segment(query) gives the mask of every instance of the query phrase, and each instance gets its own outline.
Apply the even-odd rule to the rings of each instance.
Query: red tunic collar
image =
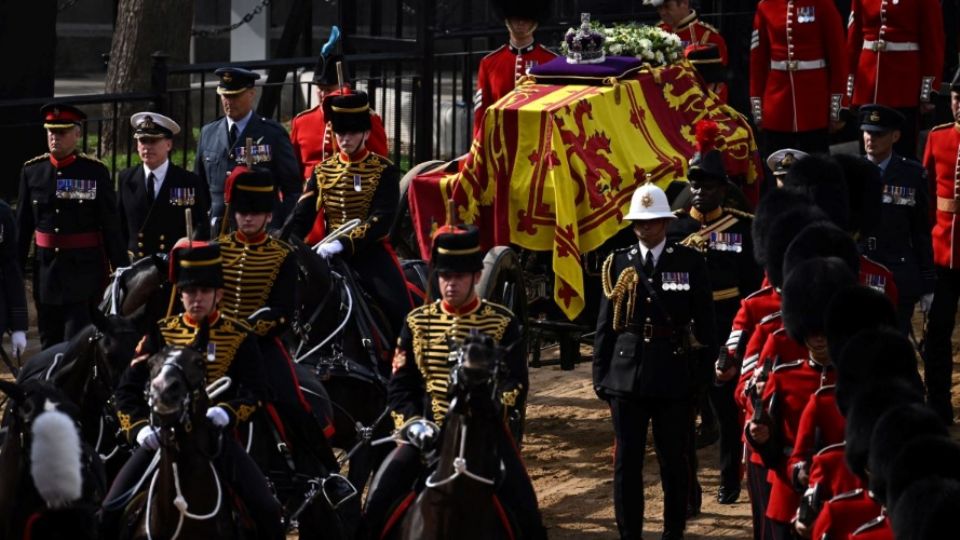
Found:
[[[249,237],[244,234],[240,231],[236,231],[236,237],[239,242],[246,244],[259,244],[264,242],[267,238],[267,234],[265,231],[261,231],[261,232]]]
[[[56,169],[62,169],[75,162],[78,156],[74,153],[72,153],[60,161],[51,154],[49,155],[49,159]]]
[[[198,326],[198,322],[193,319],[188,313],[184,313],[183,318],[184,322],[188,326],[192,328],[196,328]],[[214,310],[211,314],[207,316],[207,321],[209,325],[213,325],[219,318],[220,315],[219,310]]]
[[[466,315],[472,313],[478,309],[481,303],[479,296],[474,295],[473,299],[458,308],[452,306],[444,300],[441,300],[440,306],[442,311],[447,314],[458,316]]]
[[[360,162],[364,160],[371,152],[365,147],[352,155],[349,155],[342,151],[340,151],[339,155],[341,161],[345,163]]]
[[[529,45],[525,47],[521,48],[514,47],[512,44],[508,43],[507,45],[510,51],[514,54],[526,54],[532,52],[537,45],[536,40]]]

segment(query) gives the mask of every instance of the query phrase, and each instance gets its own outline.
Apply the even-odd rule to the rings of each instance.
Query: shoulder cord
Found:
[[[636,286],[639,282],[639,275],[633,266],[627,268],[619,275],[615,284],[611,286],[610,272],[614,256],[610,256],[604,263],[601,271],[603,291],[606,297],[613,302],[613,319],[612,324],[614,331],[620,331],[624,329],[627,323],[627,319],[633,314],[636,298]]]

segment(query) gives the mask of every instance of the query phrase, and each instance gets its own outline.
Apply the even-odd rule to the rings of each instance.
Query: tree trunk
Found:
[[[106,93],[117,93],[149,91],[151,86],[152,53],[162,52],[169,56],[169,62],[175,64],[186,63],[188,59],[194,11],[194,0],[119,0],[115,29],[112,42],[105,87]],[[105,157],[112,152],[125,153],[130,142],[128,126],[130,114],[139,110],[156,109],[156,103],[134,103],[120,106],[114,134],[114,108],[110,105],[105,105],[103,110],[104,124],[100,147]],[[168,111],[183,111],[183,107],[166,101],[164,109],[155,111],[170,116],[181,125],[185,124],[184,119],[176,117]],[[190,82],[185,76],[180,81],[173,77],[167,82],[170,88],[184,87]],[[191,136],[187,132],[179,136]]]
[[[54,0],[0,0],[0,50],[12,52],[5,56],[4,75],[0,80],[0,100],[52,97],[54,92],[54,64],[56,44],[56,15],[57,5]],[[0,146],[3,150],[3,158],[0,163],[0,198],[15,200],[21,167],[24,161],[46,151],[44,131],[40,125],[39,105],[0,107]]]

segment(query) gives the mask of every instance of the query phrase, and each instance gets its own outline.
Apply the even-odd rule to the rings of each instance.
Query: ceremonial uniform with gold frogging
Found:
[[[411,306],[406,284],[401,268],[387,237],[392,224],[399,199],[400,171],[386,158],[364,149],[358,156],[348,156],[341,152],[317,165],[294,212],[293,221],[293,232],[311,245],[320,241],[328,234],[352,219],[361,219],[361,224],[347,235],[338,239],[343,245],[342,255],[357,272],[357,277],[364,289],[375,298],[386,313],[395,336]]]
[[[265,395],[259,349],[248,325],[242,322],[219,313],[211,316],[209,342],[207,351],[206,380],[208,384],[226,375],[232,379],[233,383],[223,399],[215,405],[225,408],[230,416],[231,426],[247,420],[260,405]],[[149,416],[149,407],[144,398],[144,390],[149,382],[149,367],[146,361],[135,361],[123,374],[116,393],[119,419],[122,430],[130,442],[134,442],[139,428],[147,423]],[[195,340],[199,327],[187,314],[161,319],[157,324],[157,331],[147,337],[137,351],[141,354],[153,354],[165,346],[190,346]]]
[[[516,345],[520,337],[519,327],[514,316],[507,308],[484,300],[478,299],[457,310],[440,300],[416,309],[409,313],[402,329],[394,359],[394,373],[388,386],[388,399],[397,428],[412,418],[423,417],[441,424],[449,406],[448,387],[452,366],[450,339],[459,342],[475,329],[491,337],[502,346]],[[528,389],[528,374],[520,346],[512,346],[506,357],[507,373],[501,385],[501,400],[507,410],[522,405]]]

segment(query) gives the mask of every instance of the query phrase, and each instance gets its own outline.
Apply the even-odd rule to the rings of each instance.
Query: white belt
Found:
[[[890,41],[880,40],[864,40],[862,46],[863,50],[900,52],[911,51],[920,51],[919,44],[914,42],[888,42]]]
[[[799,61],[795,60],[771,61],[770,66],[772,70],[787,71],[811,70],[825,68],[827,64],[824,59],[818,59],[816,60],[803,60]]]

